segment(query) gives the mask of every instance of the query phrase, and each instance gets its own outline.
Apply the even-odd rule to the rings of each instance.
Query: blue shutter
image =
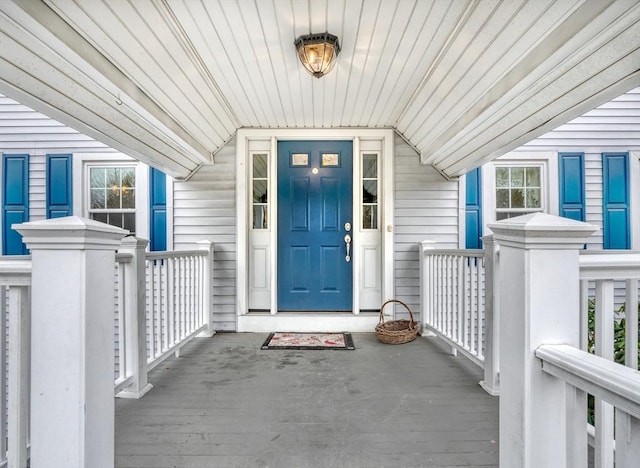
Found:
[[[476,168],[466,174],[466,188],[465,211],[465,247],[468,249],[478,249],[482,248],[480,238],[482,234],[482,213],[481,192],[482,188],[481,177],[481,168]]]
[[[558,155],[559,171],[559,198],[560,203],[559,210],[560,216],[580,221],[585,221],[585,186],[584,163],[584,153],[561,153]]]
[[[166,176],[163,172],[150,167],[150,177],[149,192],[150,206],[150,251],[164,251],[167,247],[167,231],[166,192]]]
[[[14,224],[19,224],[28,221],[29,211],[29,154],[4,154],[2,162],[2,255],[24,255],[28,253],[26,246],[22,243],[22,236],[10,228]]]
[[[55,218],[69,216],[73,215],[72,198],[72,154],[48,154],[46,164],[46,218]]]
[[[604,237],[603,248],[608,249],[630,249],[630,233],[629,204],[630,198],[628,153],[602,153],[603,171],[603,225]]]

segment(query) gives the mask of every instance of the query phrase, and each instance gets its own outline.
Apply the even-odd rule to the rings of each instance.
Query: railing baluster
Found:
[[[6,461],[7,443],[7,426],[6,428],[8,403],[7,384],[6,378],[8,359],[7,348],[8,320],[7,313],[8,287],[4,285],[0,285],[0,360],[0,449],[0,462]]]
[[[28,457],[27,451],[28,431],[29,405],[30,332],[30,291],[28,286],[10,286],[9,291],[9,335],[8,420],[8,442],[7,451],[9,467],[26,468]]]
[[[466,262],[464,257],[460,256],[457,259],[457,266],[458,270],[456,291],[457,295],[457,331],[456,342],[464,345],[465,338],[464,335],[464,323],[467,317],[466,296],[465,292],[466,290],[465,286],[466,282]]]
[[[566,405],[567,409],[566,413],[567,435],[567,467],[587,467],[587,451],[588,441],[587,432],[585,429],[585,416],[587,409],[587,392],[568,384],[566,386]]]
[[[596,280],[595,339],[595,351],[597,355],[609,360],[613,360],[613,346],[614,336],[613,331],[614,309],[614,282],[610,280]],[[596,430],[595,437],[595,468],[605,468],[612,467],[614,462],[613,449],[614,431],[613,422],[613,407],[599,398],[595,398],[595,426]]]
[[[147,344],[148,352],[147,361],[151,358],[155,356],[155,341],[154,343],[155,315],[154,313],[156,305],[156,260],[147,261],[147,266],[146,270],[148,291],[147,295],[148,299],[147,310]]]

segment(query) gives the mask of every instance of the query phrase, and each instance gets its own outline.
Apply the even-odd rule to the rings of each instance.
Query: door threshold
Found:
[[[246,314],[238,316],[238,332],[272,332],[276,331],[299,332],[373,332],[378,322],[378,314],[367,313],[355,314],[351,312],[337,312],[325,311],[311,312],[307,311],[301,312],[281,312],[274,314],[262,311],[252,311]]]

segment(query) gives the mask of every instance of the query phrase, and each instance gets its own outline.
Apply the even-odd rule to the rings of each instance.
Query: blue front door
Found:
[[[344,239],[352,239],[352,141],[281,141],[278,147],[278,309],[282,311],[350,311],[352,306],[352,263],[351,258],[352,245]]]

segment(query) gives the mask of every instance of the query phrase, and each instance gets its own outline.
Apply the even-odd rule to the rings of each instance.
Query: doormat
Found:
[[[352,335],[349,333],[297,333],[275,332],[269,334],[261,348],[262,350],[271,349],[318,350],[330,349],[333,350],[355,350]]]

